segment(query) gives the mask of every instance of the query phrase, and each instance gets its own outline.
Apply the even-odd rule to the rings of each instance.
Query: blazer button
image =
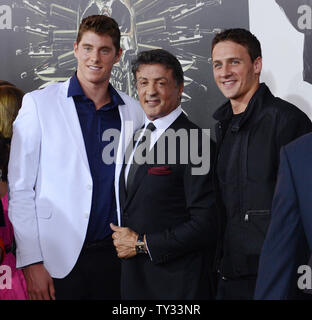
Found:
[[[89,219],[90,214],[89,213],[85,213],[85,215],[84,215],[86,219]]]

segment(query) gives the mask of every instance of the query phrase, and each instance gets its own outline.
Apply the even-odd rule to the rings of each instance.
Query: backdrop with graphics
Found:
[[[249,0],[250,30],[257,36],[261,43],[263,56],[263,66],[261,79],[267,83],[274,94],[297,105],[312,119],[312,14],[312,0],[269,0],[263,1],[253,0]]]
[[[41,88],[55,81],[63,81],[74,73],[76,66],[76,61],[73,54],[73,46],[80,21],[85,17],[92,14],[103,14],[111,16],[119,23],[122,34],[122,40],[123,56],[119,64],[114,68],[111,81],[115,87],[135,97],[136,93],[130,69],[130,63],[132,59],[139,51],[154,48],[163,48],[172,52],[177,56],[181,63],[185,72],[185,87],[182,106],[193,121],[202,127],[207,128],[213,126],[212,113],[225,100],[219,92],[213,80],[210,55],[211,41],[215,34],[224,28],[235,27],[249,28],[248,0],[102,0],[1,0],[0,9],[0,58],[2,62],[0,70],[0,79],[8,80],[27,92],[34,89]]]
[[[263,70],[261,79],[269,85],[273,93],[295,104],[312,118],[312,0],[268,0],[264,1],[254,0],[130,0],[0,0],[0,57],[1,61],[0,78],[12,82],[26,92],[43,87],[52,82],[65,80],[75,72],[76,64],[72,50],[78,26],[82,18],[88,15],[98,13],[110,15],[118,21],[122,34],[123,57],[118,65],[114,68],[111,81],[118,88],[134,96],[136,95],[130,68],[130,61],[139,51],[154,48],[164,48],[176,54],[183,66],[185,73],[185,90],[183,98],[183,107],[193,121],[205,129],[213,126],[212,112],[225,100],[213,81],[210,56],[211,42],[212,37],[223,28],[236,27],[249,28],[260,40],[263,51]]]

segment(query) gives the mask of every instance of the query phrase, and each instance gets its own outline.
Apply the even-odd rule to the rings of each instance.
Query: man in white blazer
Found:
[[[109,225],[113,220],[120,224],[118,193],[118,182],[123,160],[125,148],[130,140],[133,132],[143,125],[143,112],[137,101],[112,87],[109,81],[113,65],[119,62],[122,52],[120,45],[120,33],[118,25],[112,18],[99,15],[85,18],[81,23],[74,46],[74,52],[78,63],[77,72],[67,82],[52,84],[42,90],[36,90],[25,95],[22,106],[14,125],[8,174],[10,194],[9,213],[14,229],[17,247],[17,267],[23,268],[30,299],[119,299],[120,265],[113,247]],[[120,133],[114,140],[107,140],[107,129]],[[118,146],[111,153],[107,152],[112,145]],[[106,161],[108,155],[112,155],[113,162]]]

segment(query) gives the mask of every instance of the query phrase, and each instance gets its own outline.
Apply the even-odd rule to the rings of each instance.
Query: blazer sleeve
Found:
[[[30,93],[24,95],[22,106],[13,125],[13,135],[11,145],[8,174],[10,200],[9,201],[9,217],[13,225],[17,248],[16,253],[17,263],[17,267],[21,267],[30,264],[43,260],[40,246],[35,201],[35,187],[39,168],[41,136],[41,130],[35,101]]]
[[[187,210],[189,214],[189,219],[185,223],[179,224],[162,232],[151,233],[146,235],[148,248],[154,264],[162,264],[191,252],[195,252],[204,248],[210,250],[214,255],[217,238],[217,212],[215,204],[215,194],[213,189],[212,172],[213,171],[210,167],[209,173],[204,175],[196,175],[192,174],[192,165],[187,165],[184,175],[184,186]],[[213,142],[210,147],[210,164],[214,156],[215,148]]]
[[[297,270],[302,260],[302,254],[307,243],[305,239],[303,227],[300,217],[296,190],[291,168],[285,147],[281,148],[280,164],[275,192],[272,205],[272,216],[270,225],[265,239],[260,258],[256,288],[255,293],[255,299],[272,300],[291,299],[296,291],[298,277]]]

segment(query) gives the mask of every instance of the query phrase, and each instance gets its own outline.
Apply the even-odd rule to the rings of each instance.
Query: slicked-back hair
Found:
[[[184,75],[182,67],[178,59],[174,55],[167,51],[162,49],[153,49],[155,50],[144,51],[140,52],[137,57],[132,63],[132,72],[136,81],[136,74],[139,69],[140,65],[147,65],[158,64],[162,65],[166,68],[172,70],[172,74],[174,79],[175,79],[178,86],[184,83]]]
[[[216,44],[220,42],[226,41],[230,41],[234,42],[243,46],[247,49],[252,62],[254,62],[256,58],[261,57],[262,57],[261,46],[261,45],[258,39],[249,31],[245,29],[239,28],[235,28],[231,29],[227,29],[216,35],[212,41],[212,45],[211,54]]]
[[[116,50],[116,55],[118,54],[120,47],[120,40],[121,36],[119,27],[117,23],[113,18],[103,15],[93,15],[87,17],[83,19],[79,27],[76,41],[78,45],[84,33],[88,31],[91,31],[99,35],[107,35],[111,37],[114,46]]]

